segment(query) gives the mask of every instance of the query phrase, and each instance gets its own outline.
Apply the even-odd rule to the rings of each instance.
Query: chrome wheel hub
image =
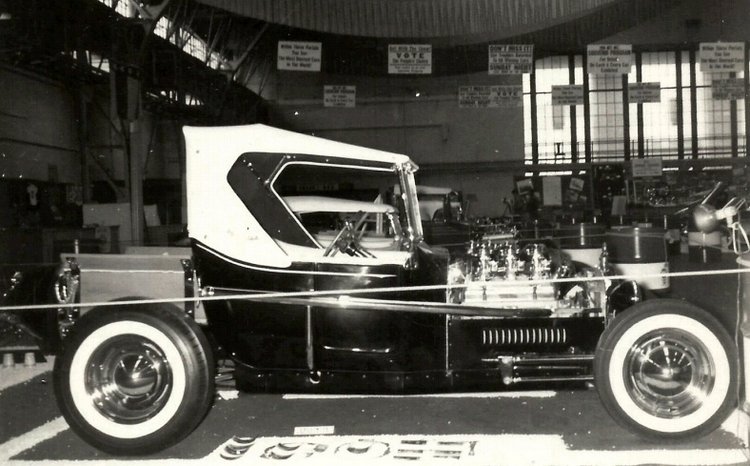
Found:
[[[684,417],[698,410],[703,404],[713,389],[716,377],[715,364],[703,342],[690,334],[677,329],[663,329],[646,334],[634,343],[627,354],[623,368],[625,384],[634,402],[646,412],[657,417],[670,419]]]
[[[136,335],[123,335],[107,340],[92,354],[86,370],[85,389],[96,409],[104,416],[118,423],[133,424],[144,422],[157,414],[168,400],[173,383],[170,366],[162,350],[150,340]]]

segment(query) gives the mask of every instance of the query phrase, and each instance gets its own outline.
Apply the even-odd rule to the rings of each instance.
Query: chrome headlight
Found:
[[[54,294],[58,304],[70,304],[75,303],[79,296],[80,276],[80,271],[77,264],[74,260],[70,259],[59,269],[56,280],[53,286]],[[58,330],[60,339],[65,338],[81,313],[78,307],[62,307],[57,310]]]
[[[54,294],[58,304],[70,304],[75,302],[78,293],[80,282],[80,271],[77,264],[72,260],[68,260],[65,265],[62,266],[58,273],[57,278],[53,286]]]

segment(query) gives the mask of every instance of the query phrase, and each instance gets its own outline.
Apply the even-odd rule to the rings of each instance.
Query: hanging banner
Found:
[[[631,160],[632,166],[632,177],[657,177],[662,175],[662,159],[659,157],[655,157],[651,158],[640,158]]]
[[[523,91],[521,85],[492,85],[490,86],[459,86],[458,97],[459,108],[505,108],[522,107],[523,103]]]
[[[744,80],[740,78],[730,78],[726,79],[717,79],[712,81],[712,96],[713,100],[739,100],[745,98],[745,91]]]
[[[584,98],[583,85],[552,85],[551,90],[551,95],[552,105],[555,106],[584,105]]]
[[[429,44],[389,44],[388,61],[388,74],[432,74],[432,46]]]
[[[699,55],[700,65],[700,70],[705,73],[720,72],[742,72],[744,68],[744,42],[714,42],[712,43],[700,43]]]
[[[660,98],[661,90],[659,82],[648,82],[644,83],[628,83],[628,102],[638,104],[647,103],[660,102]]]
[[[587,47],[587,74],[608,75],[627,74],[630,72],[632,64],[632,44],[589,44]]]
[[[322,43],[318,42],[279,41],[277,55],[277,70],[304,71],[319,72],[321,68]]]
[[[356,104],[356,86],[352,85],[324,85],[324,107],[354,108]]]
[[[532,73],[533,57],[533,44],[490,44],[488,47],[488,75],[514,75],[528,73]]]

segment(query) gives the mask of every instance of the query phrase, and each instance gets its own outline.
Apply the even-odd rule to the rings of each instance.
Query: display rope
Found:
[[[107,301],[95,302],[39,304],[0,306],[0,312],[9,311],[102,307],[111,306],[198,302],[233,300],[259,300],[268,301],[272,299],[299,298],[306,298],[338,296],[343,299],[352,295],[443,290],[449,291],[466,289],[470,286],[476,286],[477,281],[472,283],[385,287],[373,288],[359,288],[313,291],[277,292],[260,292],[240,293],[229,295],[211,295],[210,290],[221,288],[205,287],[209,294],[204,296]],[[520,285],[534,286],[555,283],[575,283],[614,280],[634,280],[654,278],[674,278],[731,275],[750,273],[750,268],[726,269],[639,274],[602,275],[564,278],[527,279],[486,281],[484,285],[488,291],[505,287],[516,287]],[[433,305],[441,303],[418,301],[399,301],[405,304],[423,305]]]

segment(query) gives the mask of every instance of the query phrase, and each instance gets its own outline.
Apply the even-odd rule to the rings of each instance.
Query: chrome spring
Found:
[[[538,328],[502,328],[482,329],[482,345],[517,345],[540,344],[562,344],[567,343],[567,330],[564,328]]]

